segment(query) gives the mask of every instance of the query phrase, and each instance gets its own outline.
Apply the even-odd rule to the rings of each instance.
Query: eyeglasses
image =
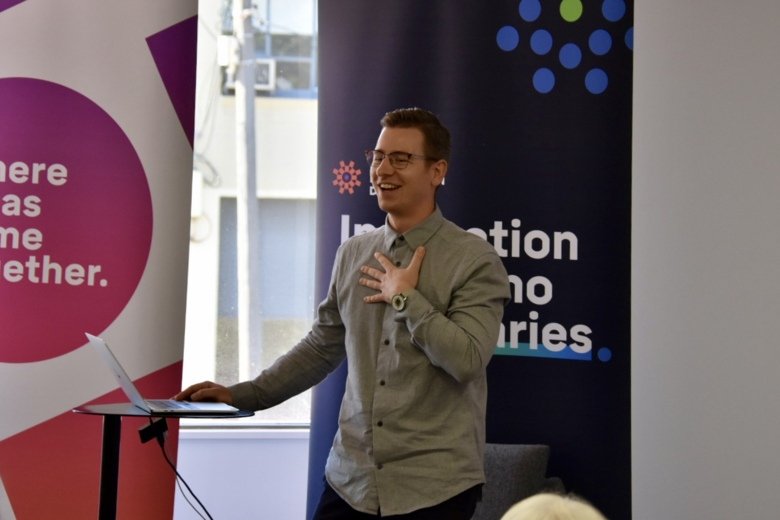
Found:
[[[389,153],[385,153],[379,150],[365,150],[365,156],[367,161],[372,168],[377,168],[386,157],[389,161],[390,165],[394,168],[399,170],[407,167],[413,158],[421,159],[431,161],[435,161],[436,159],[421,155],[398,151]]]

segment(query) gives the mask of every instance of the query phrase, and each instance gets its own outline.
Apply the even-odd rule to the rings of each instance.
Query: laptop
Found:
[[[111,370],[125,394],[133,405],[149,413],[160,414],[179,414],[186,415],[197,414],[230,415],[239,411],[238,409],[225,403],[215,402],[201,402],[179,401],[172,399],[144,399],[128,375],[103,339],[85,332],[90,344],[95,349]]]

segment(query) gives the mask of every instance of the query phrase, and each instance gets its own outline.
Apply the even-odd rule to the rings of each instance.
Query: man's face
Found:
[[[429,216],[434,208],[435,192],[446,174],[447,164],[445,160],[427,161],[422,158],[425,154],[423,132],[416,128],[383,128],[379,136],[375,149],[385,154],[396,152],[409,153],[415,155],[403,169],[394,168],[389,158],[385,157],[379,164],[371,165],[371,181],[376,191],[379,207],[389,214],[391,224],[398,232],[404,232]]]

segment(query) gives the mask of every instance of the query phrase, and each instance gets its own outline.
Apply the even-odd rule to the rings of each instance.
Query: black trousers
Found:
[[[359,512],[350,507],[331,487],[326,481],[325,488],[312,520],[364,520],[382,518],[402,520],[469,520],[473,514],[477,503],[481,498],[482,485],[475,486],[437,505],[411,512],[407,514],[388,516],[376,515]]]

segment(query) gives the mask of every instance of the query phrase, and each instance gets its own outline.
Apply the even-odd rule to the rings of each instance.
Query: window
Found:
[[[237,231],[237,196],[242,179],[237,178],[236,139],[243,138],[236,130],[237,105],[225,53],[232,31],[231,0],[200,0],[198,74],[191,234],[183,380],[185,384],[209,379],[226,385],[252,378],[300,340],[310,328],[315,308],[314,291],[317,113],[316,84],[313,73],[316,69],[316,0],[270,0],[255,2],[254,23],[257,63],[254,105],[255,117],[255,142],[246,145],[255,147],[258,227],[252,235],[256,242],[256,254],[248,261],[257,274],[251,307],[256,320],[246,352],[238,346],[239,300]],[[250,418],[225,424],[307,425],[309,421],[309,391],[283,404]]]
[[[265,0],[254,3],[253,20],[255,55],[257,59],[257,82],[256,89],[260,95],[316,98],[316,0],[295,0],[290,2]],[[234,78],[230,69],[228,57],[234,50],[233,36],[232,1],[228,0],[222,3],[220,27],[221,32],[218,44],[221,48],[222,59],[219,61],[222,93],[230,96],[234,90]]]

